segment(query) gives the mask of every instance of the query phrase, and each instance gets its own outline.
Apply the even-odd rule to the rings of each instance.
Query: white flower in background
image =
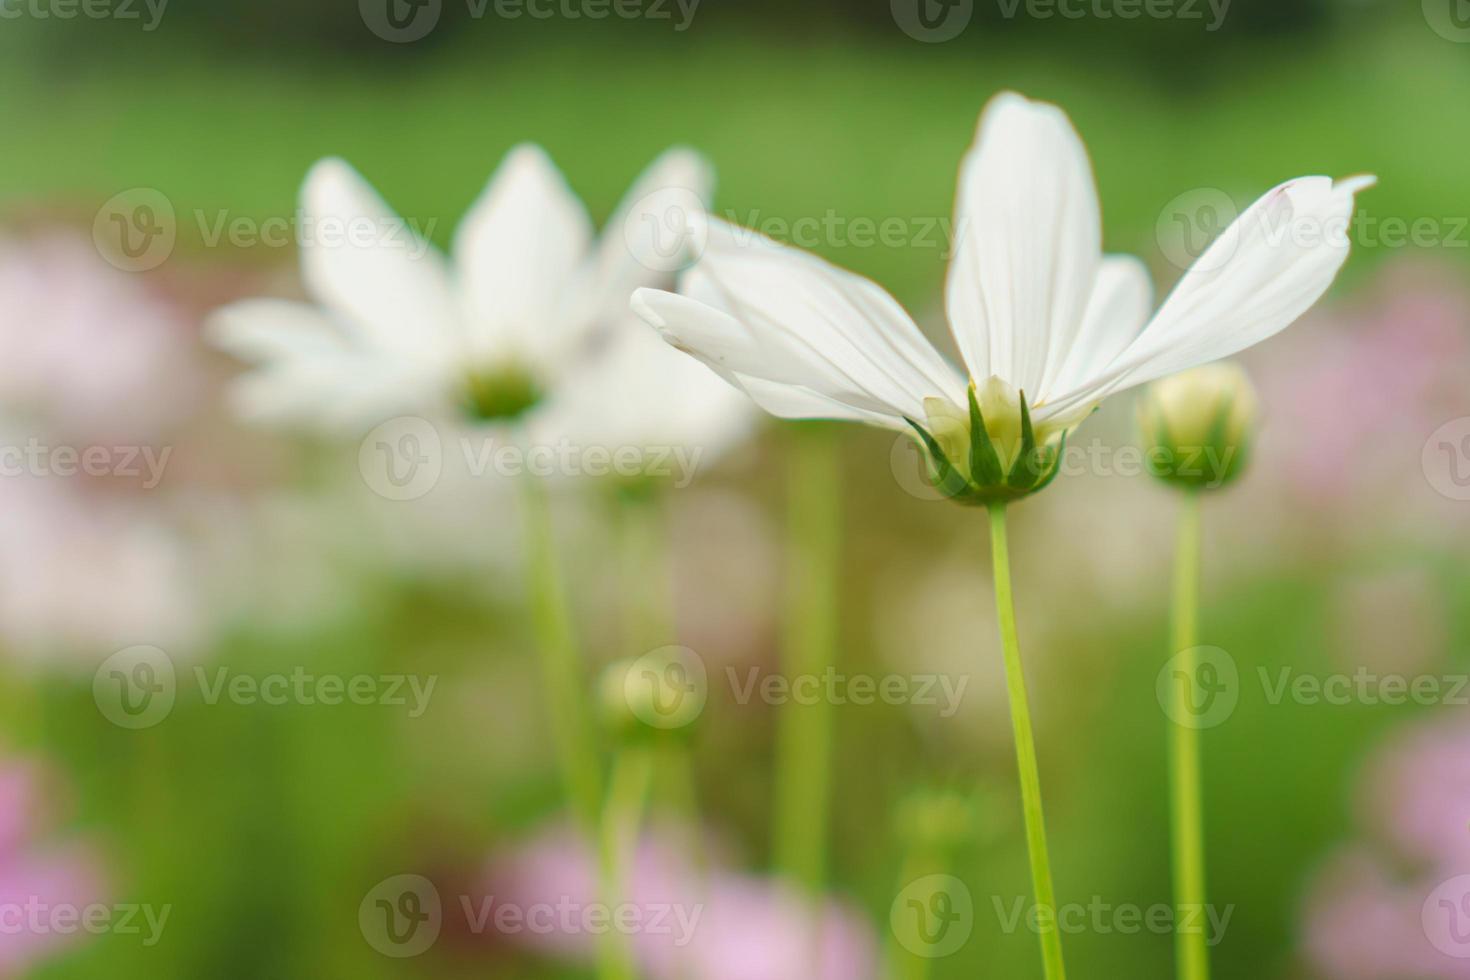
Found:
[[[1150,320],[1151,289],[1145,269],[1135,258],[1102,254],[1098,199],[1085,148],[1062,110],[1008,92],[992,99],[961,170],[956,211],[958,240],[947,283],[947,313],[969,380],[943,358],[894,299],[868,280],[746,230],[711,219],[706,252],[680,281],[680,294],[642,288],[634,295],[633,308],[674,346],[697,357],[778,417],[850,419],[918,434],[929,451],[935,482],[952,497],[975,502],[1002,500],[1037,490],[1055,474],[1060,440],[1110,394],[1235,353],[1278,333],[1305,312],[1328,287],[1349,253],[1345,233],[1357,191],[1371,185],[1372,178],[1305,177],[1286,182],[1263,196],[1205,251]]]
[[[745,407],[709,371],[635,335],[644,329],[627,311],[632,290],[669,280],[654,249],[656,209],[670,188],[707,204],[712,175],[703,159],[688,150],[669,150],[640,177],[598,241],[588,215],[543,150],[523,145],[509,154],[456,232],[448,259],[408,229],[356,172],[341,160],[327,159],[311,169],[302,192],[302,271],[313,304],[271,299],[243,300],[216,313],[210,328],[218,345],[258,365],[233,391],[237,411],[250,420],[299,423],[358,434],[395,415],[415,413],[438,419],[466,415],[480,422],[523,422],[533,441],[605,439],[602,447],[647,446],[676,437],[718,451],[749,428]]]
[[[23,477],[0,478],[0,644],[8,655],[29,663],[56,666],[69,663],[94,667],[104,654],[139,642],[163,647],[174,655],[191,658],[207,637],[209,617],[200,600],[200,570],[190,545],[162,503],[143,494],[118,494],[96,486],[80,486],[74,479]]]

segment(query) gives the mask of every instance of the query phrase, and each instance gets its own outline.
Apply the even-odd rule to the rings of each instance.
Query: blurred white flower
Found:
[[[520,146],[510,153],[458,229],[449,261],[410,230],[347,163],[330,158],[314,166],[303,187],[302,275],[315,304],[266,299],[241,301],[216,313],[209,329],[216,344],[261,367],[242,378],[234,392],[235,407],[246,419],[304,424],[334,432],[360,432],[393,416],[414,413],[437,419],[471,418],[487,422],[522,421],[537,444],[563,439],[606,448],[655,446],[674,440],[715,454],[749,429],[747,410],[713,375],[637,335],[643,328],[628,314],[627,299],[635,288],[668,280],[665,263],[651,260],[657,220],[670,191],[706,203],[712,178],[706,163],[692,151],[671,150],[655,162],[634,185],[600,241],[594,242],[590,219],[549,158],[536,146]]]
[[[1037,445],[1045,445],[1082,421],[1106,396],[1172,373],[1234,354],[1279,332],[1306,311],[1327,288],[1349,253],[1344,229],[1354,206],[1354,193],[1372,184],[1371,178],[1305,177],[1286,182],[1262,197],[1202,254],[1147,325],[1151,289],[1145,269],[1135,258],[1102,255],[1099,203],[1085,148],[1062,110],[1006,92],[992,100],[982,117],[977,141],[962,165],[956,212],[957,246],[946,289],[949,320],[988,432],[1004,456],[1021,440],[1023,403],[1029,406]],[[670,344],[699,358],[775,416],[855,420],[904,431],[924,424],[966,478],[970,475],[967,447],[972,431],[966,378],[943,358],[900,305],[876,284],[815,257],[713,219],[704,256],[679,282],[682,295],[644,288],[634,295],[633,306]]]
[[[8,477],[0,480],[0,646],[23,661],[51,660],[58,655],[82,657],[92,665],[116,649],[135,644],[157,645],[173,654],[188,655],[200,639],[204,624],[198,602],[196,570],[186,541],[161,510],[138,496],[91,492],[63,479]]]

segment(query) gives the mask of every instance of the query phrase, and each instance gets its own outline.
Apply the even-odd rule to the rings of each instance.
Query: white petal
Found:
[[[636,449],[646,464],[707,466],[752,430],[756,410],[748,398],[695,359],[671,349],[648,326],[625,313],[624,319],[601,344],[563,379],[550,403],[532,419],[532,440],[543,443],[567,440],[580,448],[601,447],[614,459]],[[661,458],[651,451],[670,450]]]
[[[655,328],[670,346],[701,361],[729,384],[739,388],[771,415],[791,419],[827,419],[857,421],[894,428],[907,428],[896,410],[855,394],[837,396],[820,393],[807,385],[823,371],[763,348],[749,329],[724,311],[694,298],[659,290],[642,289],[635,293],[631,305],[640,318]]]
[[[453,254],[463,296],[473,352],[481,356],[519,355],[539,366],[553,363],[575,339],[567,334],[576,327],[564,314],[570,305],[572,284],[588,252],[592,231],[589,216],[551,160],[540,147],[521,145],[509,153],[456,231]]]
[[[1116,358],[1139,334],[1152,309],[1153,293],[1149,274],[1142,260],[1126,255],[1109,255],[1102,260],[1082,325],[1070,349],[1065,351],[1054,376],[1049,376],[1036,396],[1043,398],[1052,391],[1065,392],[1088,380]]]
[[[317,308],[303,303],[273,299],[252,299],[233,303],[212,313],[205,324],[205,336],[209,343],[242,360],[259,363],[345,352],[347,348],[346,340],[328,317]]]
[[[982,116],[977,140],[962,165],[956,207],[958,241],[947,279],[946,302],[952,329],[973,379],[996,375],[1035,398],[1050,364],[1058,362],[1081,326],[1101,256],[1100,213],[1094,181],[1084,146],[1065,114],[1057,107],[1005,92],[992,100]]]
[[[379,423],[401,414],[442,410],[443,404],[436,378],[408,363],[395,363],[384,358],[355,353],[342,353],[334,355],[296,359],[247,372],[232,384],[228,396],[234,411],[247,422],[312,428],[332,435],[359,435]]]
[[[457,317],[442,257],[407,225],[348,164],[338,159],[326,159],[312,167],[302,191],[303,224],[300,235],[304,279],[313,296],[364,342],[382,350],[417,356],[442,351],[453,339]]]
[[[1258,200],[1205,251],[1178,284],[1151,322],[1114,363],[1058,402],[1094,401],[1102,396],[1237,353],[1276,334],[1300,317],[1324,294],[1348,256],[1355,192],[1372,185],[1372,178],[1357,178],[1336,183],[1326,177],[1304,177],[1282,184]]]
[[[635,182],[605,227],[588,269],[582,298],[587,307],[584,317],[611,317],[614,323],[625,314],[632,291],[644,287],[673,288],[674,274],[696,257],[688,251],[693,239],[683,218],[689,213],[700,215],[712,204],[714,170],[705,158],[690,149],[674,148],[659,156]]]
[[[705,256],[681,281],[681,291],[728,312],[753,336],[763,352],[763,369],[740,372],[768,380],[793,382],[860,410],[918,418],[925,397],[963,398],[964,383],[897,302],[873,281],[839,268],[811,254],[779,244],[765,237],[711,218]]]

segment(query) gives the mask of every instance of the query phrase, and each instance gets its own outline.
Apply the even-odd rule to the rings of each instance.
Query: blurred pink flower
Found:
[[[56,949],[70,944],[82,932],[48,926],[48,922],[61,920],[63,914],[76,923],[87,906],[99,902],[104,889],[98,860],[87,848],[78,845],[50,846],[33,842],[41,828],[38,821],[43,804],[43,773],[33,764],[9,761],[0,764],[0,978],[18,977]]]
[[[1377,837],[1347,845],[1317,874],[1306,901],[1303,930],[1304,953],[1322,977],[1335,980],[1470,980],[1470,875],[1463,873],[1470,868],[1470,724],[1460,717],[1425,721],[1394,737],[1368,764],[1360,788]]]
[[[1444,717],[1419,724],[1393,737],[1368,765],[1362,789],[1374,824],[1401,856],[1432,867],[1470,867],[1470,718]]]
[[[1323,975],[1334,980],[1387,980],[1399,977],[1409,961],[1422,958],[1429,945],[1420,924],[1421,897],[1416,902],[1410,889],[1395,883],[1387,870],[1372,855],[1356,849],[1339,855],[1321,872],[1308,899],[1308,912],[1304,930],[1307,957]]]
[[[1249,359],[1266,417],[1252,471],[1257,491],[1272,496],[1279,511],[1283,489],[1297,501],[1290,511],[1297,520],[1345,520],[1382,506],[1391,517],[1409,510],[1439,514],[1448,503],[1427,481],[1419,458],[1426,441],[1442,423],[1465,414],[1470,381],[1470,294],[1457,273],[1430,265],[1405,262],[1388,268],[1363,298],[1315,310],[1299,326],[1274,343],[1268,357]]]
[[[775,880],[713,867],[702,874],[680,843],[689,840],[686,834],[666,830],[646,835],[639,847],[627,888],[628,901],[651,927],[635,933],[631,939],[639,964],[650,980],[867,980],[875,975],[876,943],[870,925],[843,903],[828,900],[817,910]],[[571,830],[556,830],[538,837],[492,866],[488,884],[497,904],[527,909],[534,906],[585,909],[599,902],[593,857],[583,841]],[[542,933],[519,929],[511,938],[545,954],[586,961],[594,955],[597,936],[577,929]],[[651,928],[656,915],[667,927]]]
[[[177,312],[128,274],[108,265],[86,240],[58,232],[24,241],[0,239],[0,304],[6,315],[0,321],[0,416],[20,417],[59,438],[100,443],[149,440],[182,419],[192,402],[198,382],[192,339]]]

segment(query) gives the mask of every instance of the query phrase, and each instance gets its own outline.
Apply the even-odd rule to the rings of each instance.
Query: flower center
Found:
[[[471,417],[481,422],[514,420],[540,402],[543,391],[531,373],[513,364],[502,364],[491,367],[472,369],[467,375],[464,393],[464,405]]]

